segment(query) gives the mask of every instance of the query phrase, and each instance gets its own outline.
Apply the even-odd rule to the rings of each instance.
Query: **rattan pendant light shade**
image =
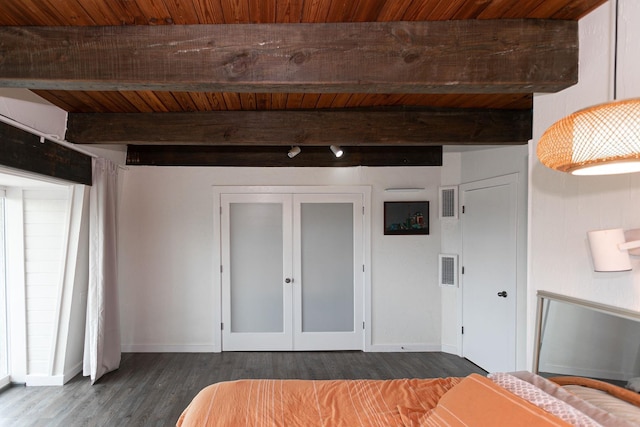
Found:
[[[537,156],[544,165],[552,169],[577,175],[601,175],[640,172],[640,98],[621,100],[617,101],[617,71],[619,1],[614,0],[615,19],[614,29],[613,96],[614,101],[590,107],[576,112],[556,122],[542,135],[537,147]]]
[[[542,135],[537,148],[537,156],[543,164],[553,169],[578,175],[594,175],[628,173],[640,171],[640,98],[610,102],[590,107],[572,114],[556,122]]]

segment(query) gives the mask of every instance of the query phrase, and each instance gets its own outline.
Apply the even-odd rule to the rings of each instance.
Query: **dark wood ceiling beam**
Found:
[[[0,27],[0,86],[61,90],[138,90],[266,93],[270,92],[343,93],[525,93],[558,91],[576,83],[578,78],[578,22],[574,21],[530,20],[475,20],[299,24],[203,25],[85,27]]]
[[[66,140],[79,144],[198,145],[302,145],[306,146],[335,144],[352,146],[363,145],[411,145],[474,144],[525,144],[532,136],[532,110],[499,110],[427,108],[379,108],[375,109],[235,111],[172,113],[73,113],[68,116]]]
[[[8,167],[27,171],[72,182],[88,185],[92,185],[92,166],[91,157],[50,141],[41,142],[40,137],[0,122],[0,164]]]
[[[280,146],[261,146],[257,147],[235,146],[167,146],[129,145],[127,152],[127,165],[171,166],[204,166],[235,167],[342,167],[365,166],[442,166],[442,146],[414,147],[346,147],[342,158],[336,158],[327,147],[304,147],[298,155],[293,158],[288,158],[288,148]]]

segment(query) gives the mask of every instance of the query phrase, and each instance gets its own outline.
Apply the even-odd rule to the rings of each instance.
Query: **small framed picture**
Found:
[[[384,202],[384,235],[429,235],[429,201],[412,201],[410,202]]]

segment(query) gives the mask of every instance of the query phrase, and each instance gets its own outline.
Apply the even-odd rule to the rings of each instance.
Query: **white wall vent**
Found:
[[[448,186],[446,187],[440,187],[439,196],[439,207],[440,219],[458,219],[458,186]]]
[[[452,254],[439,254],[439,282],[440,286],[458,286],[458,255]]]

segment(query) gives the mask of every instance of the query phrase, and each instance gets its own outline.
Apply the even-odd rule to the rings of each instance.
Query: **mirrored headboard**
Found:
[[[537,294],[537,314],[533,372],[542,374],[565,375],[572,375],[616,381],[625,381],[633,377],[640,377],[640,312],[633,311],[540,290]]]

